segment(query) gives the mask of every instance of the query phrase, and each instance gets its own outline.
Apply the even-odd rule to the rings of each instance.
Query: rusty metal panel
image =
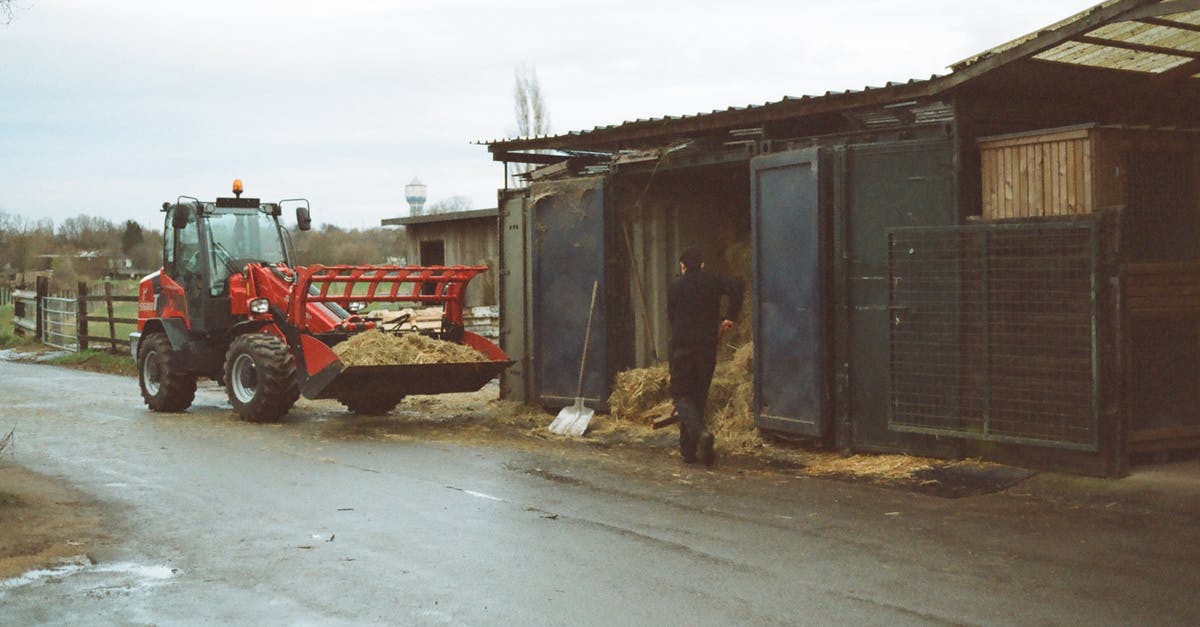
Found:
[[[534,341],[532,345],[535,395],[544,407],[557,408],[571,404],[576,396],[594,281],[600,283],[589,336],[587,359],[582,388],[583,396],[591,407],[602,409],[609,392],[608,320],[606,313],[606,185],[603,176],[538,183],[530,185],[532,266],[531,299]]]
[[[754,282],[754,330],[756,354],[754,362],[755,418],[760,427],[816,438],[826,437],[828,428],[828,408],[825,270],[818,151],[811,149],[759,157],[750,161],[752,192],[752,258]]]

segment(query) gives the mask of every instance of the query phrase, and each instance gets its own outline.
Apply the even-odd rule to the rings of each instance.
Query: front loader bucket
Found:
[[[477,391],[515,362],[509,360],[484,362],[415,364],[346,367],[316,395],[310,398],[344,399],[364,394],[378,394],[398,398],[409,395],[420,395]]]

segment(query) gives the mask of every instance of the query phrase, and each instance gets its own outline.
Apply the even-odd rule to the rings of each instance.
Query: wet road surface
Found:
[[[107,514],[109,541],[73,564],[0,582],[0,624],[606,624],[920,624],[1188,624],[1200,617],[1197,594],[1200,537],[1193,519],[1185,515],[1033,496],[1018,486],[1004,493],[953,500],[866,485],[731,469],[682,467],[659,451],[447,442],[363,436],[336,406],[302,403],[284,425],[258,425],[236,421],[220,389],[203,383],[194,407],[184,415],[147,413],[132,379],[0,361],[0,428],[17,427],[13,455],[3,460],[61,480],[95,498]]]

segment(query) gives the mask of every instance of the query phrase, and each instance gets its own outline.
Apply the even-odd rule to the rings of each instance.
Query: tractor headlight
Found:
[[[355,313],[361,311],[367,307],[367,303],[360,301],[352,301],[347,304],[347,308],[350,312]]]
[[[264,314],[268,312],[270,307],[268,299],[264,298],[254,298],[249,303],[249,310],[255,314]]]

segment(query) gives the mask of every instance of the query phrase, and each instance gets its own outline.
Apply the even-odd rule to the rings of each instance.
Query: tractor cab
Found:
[[[229,277],[242,272],[248,264],[286,265],[293,268],[295,261],[286,231],[279,222],[283,202],[303,202],[297,209],[297,221],[303,231],[311,225],[306,201],[283,201],[279,203],[261,203],[258,198],[241,198],[242,189],[239,180],[234,185],[235,198],[217,198],[215,202],[205,202],[189,197],[180,197],[175,204],[163,203],[166,216],[163,273],[178,283],[184,290],[192,331],[203,333],[223,332],[234,324],[231,313]]]

